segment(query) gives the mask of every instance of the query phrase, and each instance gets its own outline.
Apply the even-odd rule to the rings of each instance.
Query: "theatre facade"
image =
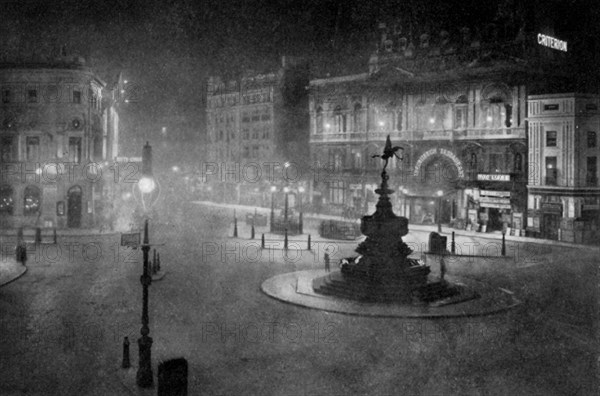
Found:
[[[364,73],[311,80],[309,88],[311,159],[316,169],[326,169],[312,180],[311,199],[315,207],[334,207],[343,214],[349,207],[362,214],[373,210],[382,162],[372,155],[381,154],[388,134],[393,145],[403,148],[397,152],[403,159],[390,161],[389,170],[395,213],[408,217],[415,224],[441,224],[482,231],[506,230],[513,234],[525,235],[527,229],[529,156],[528,151],[528,95],[561,92],[569,88],[569,76],[562,72],[568,61],[566,53],[538,44],[537,33],[520,31],[512,37],[473,37],[467,28],[458,33],[441,31],[433,38],[423,33],[415,43],[404,37],[390,36],[383,26],[380,42]],[[461,37],[453,42],[449,37]]]

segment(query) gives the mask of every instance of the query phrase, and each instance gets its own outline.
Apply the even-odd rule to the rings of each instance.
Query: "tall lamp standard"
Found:
[[[277,189],[276,186],[271,186],[270,190],[271,192],[271,205],[270,224],[270,232],[273,232],[274,216],[274,195]]]
[[[441,200],[443,195],[443,191],[442,190],[438,190],[436,194],[437,194],[438,198],[438,214],[437,218],[438,228],[438,233],[440,233],[442,232],[441,223]]]
[[[304,187],[300,186],[298,189],[299,195],[298,193],[299,209],[300,213],[299,214],[299,222],[298,226],[300,235],[301,234],[303,234],[303,212],[302,199],[302,195],[305,191]]]
[[[289,191],[290,191],[289,187],[284,187],[283,191],[284,191],[285,196],[284,203],[284,222],[286,229],[288,226],[288,219],[289,199]]]
[[[143,287],[143,299],[141,337],[138,339],[139,355],[139,366],[136,375],[136,382],[139,387],[148,388],[153,386],[153,377],[151,361],[151,349],[153,341],[149,334],[148,295],[148,288],[152,280],[149,270],[149,265],[148,260],[150,247],[148,233],[148,219],[146,218],[144,222],[144,232],[143,243],[141,248],[143,253],[143,273],[140,279]],[[142,198],[142,202],[145,210],[144,195],[150,193],[155,190],[156,185],[152,176],[152,149],[148,142],[147,142],[143,149],[142,162],[142,177],[138,183]]]

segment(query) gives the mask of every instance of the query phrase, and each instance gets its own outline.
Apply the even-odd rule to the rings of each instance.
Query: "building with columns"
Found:
[[[528,205],[528,169],[531,156],[528,152],[528,96],[568,92],[572,85],[569,54],[560,48],[544,45],[537,30],[506,26],[499,30],[491,28],[486,34],[474,33],[466,27],[453,32],[441,30],[434,35],[424,33],[416,40],[393,33],[384,25],[380,25],[380,40],[363,73],[310,80],[309,96],[311,160],[319,171],[311,186],[311,200],[316,207],[335,207],[339,213],[351,207],[360,213],[372,212],[382,163],[372,155],[382,152],[386,137],[390,136],[393,144],[401,147],[402,161],[394,160],[388,168],[394,194],[395,212],[409,218],[412,223],[440,223],[486,231],[512,229],[514,233],[525,234]]]
[[[599,239],[598,227],[600,223],[600,185],[598,179],[598,170],[600,154],[598,143],[598,133],[600,129],[600,95],[566,93],[550,95],[532,95],[528,97],[528,145],[529,165],[527,230],[532,234],[547,238],[579,243],[592,243]]]
[[[76,56],[62,56],[51,60],[23,62],[8,62],[0,64],[0,172],[0,221],[3,227],[69,227],[74,228],[99,226],[109,214],[113,186],[110,182],[113,178],[108,161],[118,156],[119,123],[117,103],[118,86],[114,91],[86,65],[84,59]]]

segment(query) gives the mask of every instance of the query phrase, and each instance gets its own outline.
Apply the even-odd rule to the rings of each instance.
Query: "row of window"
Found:
[[[545,158],[545,185],[554,186],[558,186],[558,175],[557,156],[549,156]],[[598,186],[597,161],[597,156],[588,156],[586,159],[586,165],[585,184],[588,186]]]
[[[10,89],[3,88],[2,91],[2,103],[5,104],[26,102],[31,104],[40,102],[40,94],[38,89],[26,89],[24,98],[20,95],[20,91],[16,92]],[[44,92],[44,101],[54,103],[59,102],[60,96],[59,89],[55,86],[49,86]],[[69,98],[72,103],[81,104],[83,97],[83,91],[80,89],[73,89]],[[90,102],[93,108],[100,109],[100,101],[95,91],[90,88],[89,93]]]
[[[41,202],[41,192],[39,188],[35,186],[27,186],[24,191],[23,200],[23,215],[28,216],[33,216],[39,213]],[[0,186],[0,214],[14,215],[14,193],[12,187],[8,185]]]
[[[557,131],[546,131],[546,147],[557,147]],[[587,131],[587,148],[597,148],[597,135],[595,131]]]
[[[16,137],[9,136],[5,136],[0,139],[0,158],[2,162],[7,163],[19,161],[21,160],[18,152],[18,146],[16,141]],[[40,145],[40,136],[25,136],[25,148],[24,157],[22,160],[32,162],[41,160]],[[82,159],[82,137],[69,137],[68,144],[68,150],[66,154],[66,158],[68,162],[76,163],[80,163]],[[99,146],[101,151],[102,146],[100,144]]]
[[[459,102],[455,104],[437,104],[433,106],[415,106],[415,130],[439,130],[462,129],[466,128],[468,124],[468,104]],[[483,128],[494,128],[511,127],[513,122],[512,117],[512,106],[501,102],[490,101],[489,103],[482,103],[479,124]],[[399,131],[403,130],[403,114],[401,108],[392,109],[389,107],[380,109],[371,109],[369,120],[369,129],[384,131],[393,129]],[[325,119],[322,108],[318,107],[316,111],[316,133],[320,134],[324,132],[333,133],[344,133],[349,131],[348,114],[338,105],[334,110],[331,123]],[[353,131],[357,133],[362,131],[364,127],[364,112],[360,104],[356,104],[351,114]]]

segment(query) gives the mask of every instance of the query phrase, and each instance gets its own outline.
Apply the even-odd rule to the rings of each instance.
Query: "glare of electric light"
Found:
[[[126,98],[125,103],[129,103],[129,100],[127,99]]]
[[[152,192],[155,188],[155,183],[153,179],[149,177],[142,177],[138,182],[138,188],[139,186],[141,192],[144,193],[148,193]]]
[[[379,121],[378,124],[381,128],[382,127],[385,125],[385,122],[381,121]]]
[[[433,117],[429,119],[429,123],[432,124],[436,123],[435,122],[435,120]]]
[[[121,90],[121,94],[124,94],[125,92],[125,90]]]
[[[284,190],[283,188],[284,193],[289,193],[290,190],[289,187],[284,187]]]
[[[552,163],[551,165],[550,163],[548,166],[549,169],[552,169],[553,167]]]
[[[300,193],[304,193],[305,190],[304,187],[299,187],[298,190]]]
[[[172,171],[175,172],[179,172],[180,168],[179,167],[175,165],[175,166],[172,167]]]
[[[37,175],[41,175],[42,174],[42,170],[41,168],[37,168],[35,172]]]
[[[127,84],[128,82],[128,80],[124,80],[124,84]]]
[[[272,192],[276,192],[277,188],[276,186],[271,186],[270,191]]]
[[[58,171],[58,164],[50,163],[52,164],[48,164],[45,168],[48,174],[53,175],[57,175]],[[37,171],[36,172],[37,174]]]
[[[488,122],[490,122],[494,119],[490,116],[489,116],[486,118]]]
[[[403,194],[408,194],[408,190],[405,188],[402,189]]]
[[[326,123],[325,126],[326,129],[328,129],[332,126],[328,123]]]
[[[433,205],[434,203],[434,201],[430,201],[430,203],[428,204]]]
[[[131,197],[131,193],[127,192],[123,194],[123,199],[126,200],[130,199]]]
[[[443,196],[443,192],[442,190],[438,190],[436,194],[440,197]]]
[[[284,165],[285,168],[287,168],[291,165],[290,164],[289,162],[285,162]]]

